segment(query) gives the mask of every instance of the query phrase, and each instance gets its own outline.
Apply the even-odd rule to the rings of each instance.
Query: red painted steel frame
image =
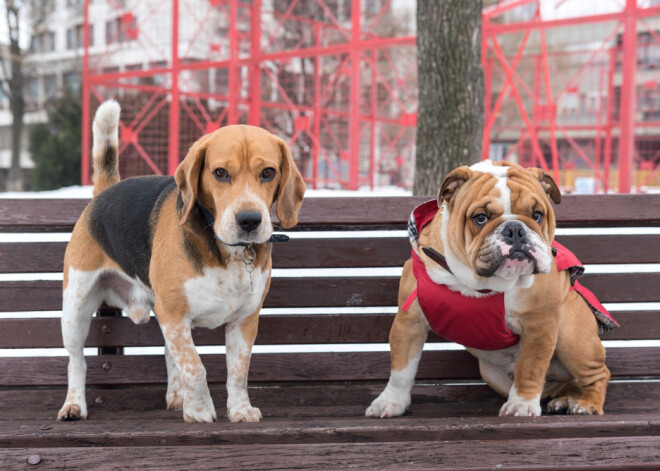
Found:
[[[284,11],[264,11],[261,0],[196,0],[173,0],[138,10],[141,0],[128,7],[115,0],[107,0],[111,18],[94,18],[99,27],[115,17],[122,19],[106,50],[90,54],[90,0],[84,0],[83,66],[82,183],[90,184],[90,130],[92,103],[124,92],[142,98],[133,103],[132,123],[121,123],[122,152],[130,150],[142,166],[134,172],[173,173],[192,140],[225,124],[245,123],[264,127],[284,136],[305,169],[305,178],[312,187],[374,188],[390,166],[390,178],[405,166],[412,168],[417,103],[408,94],[415,86],[414,80],[398,71],[396,51],[414,51],[416,36],[409,34],[378,35],[374,29],[391,11],[392,0],[383,0],[369,18],[366,12],[374,2],[347,0],[341,4],[350,5],[350,18],[338,19],[337,3],[326,0],[291,0]],[[654,117],[642,122],[636,116],[636,86],[639,33],[649,32],[655,44],[660,44],[660,36],[644,19],[660,16],[660,6],[642,7],[634,0],[626,0],[619,12],[543,20],[539,0],[505,0],[483,10],[482,53],[486,92],[482,158],[489,158],[494,144],[505,144],[505,159],[519,156],[524,164],[533,164],[548,170],[565,188],[576,164],[566,159],[567,152],[595,177],[598,189],[609,191],[611,177],[618,171],[618,191],[627,192],[652,180],[658,169],[656,148],[635,154],[640,140],[635,129],[651,130],[651,137],[660,135],[660,122]],[[586,74],[598,71],[596,98],[595,123],[562,123],[559,108],[568,95],[576,96]],[[559,49],[547,40],[551,31],[579,27],[608,29],[599,47]],[[103,70],[124,36],[132,41],[128,44],[148,57],[162,57],[159,63],[142,70],[116,67]],[[226,74],[226,89],[195,88],[190,77],[213,71]],[[204,29],[210,11],[224,13],[229,25],[223,33]],[[155,25],[156,37],[144,24],[161,11],[170,12],[171,26]],[[579,65],[569,78],[557,70],[558,59]],[[298,44],[286,44],[287,31],[292,23],[301,29]],[[308,17],[296,9],[302,3],[323,13]],[[520,10],[529,6],[537,9],[528,21],[520,21]],[[181,25],[193,23],[193,39],[185,39]],[[304,60],[314,61],[311,76],[304,71]],[[504,120],[505,108],[518,114],[515,120]],[[397,183],[409,188],[413,177],[406,175]],[[304,72],[293,72],[291,61],[299,61]],[[556,7],[583,0],[556,0]],[[635,179],[635,173],[642,165],[647,175]],[[618,66],[621,70],[619,83],[615,83]],[[269,30],[265,18],[276,24]],[[159,134],[159,129],[167,130],[166,138]],[[532,62],[533,72],[524,67]]]
[[[364,184],[374,188],[376,174],[383,172],[375,167],[405,151],[405,161],[412,161],[414,141],[401,141],[404,129],[414,129],[416,121],[416,103],[401,103],[398,97],[409,84],[399,78],[392,85],[377,69],[391,59],[387,55],[401,48],[414,48],[417,37],[409,35],[379,36],[373,29],[390,12],[392,0],[383,0],[378,11],[369,18],[362,14],[361,0],[350,0],[351,13],[348,27],[337,19],[336,5],[326,0],[307,0],[307,4],[319,9],[323,14],[308,18],[295,13],[295,7],[301,0],[291,1],[285,12],[267,11],[277,23],[276,32],[264,31],[262,1],[219,0],[199,1],[194,6],[208,8],[205,14],[191,6],[189,0],[173,0],[149,11],[171,9],[171,30],[163,34],[169,45],[159,43],[144,33],[148,28],[134,25],[133,46],[149,55],[165,50],[167,63],[143,70],[113,68],[99,69],[109,61],[96,60],[96,69],[83,68],[84,91],[82,182],[90,184],[89,147],[91,97],[100,102],[109,92],[121,95],[125,91],[150,97],[131,124],[121,124],[122,150],[133,148],[152,172],[173,174],[191,140],[222,125],[244,123],[274,129],[269,112],[279,119],[291,119],[295,124],[293,133],[284,137],[294,149],[300,139],[311,141],[311,169],[304,177],[313,187],[330,185],[356,189]],[[314,60],[313,84],[311,104],[298,100],[290,84],[281,81],[291,60]],[[139,122],[155,119],[161,109],[167,109],[167,156],[165,160],[149,151],[141,143],[152,138],[153,129],[148,130]],[[192,74],[214,70],[227,72],[227,91],[193,89],[189,81]],[[290,23],[297,23],[313,33],[313,44],[305,44],[305,34],[296,47],[273,48]],[[229,14],[226,36],[215,36],[216,32],[204,30],[204,24],[212,8]],[[328,99],[348,83],[348,101],[344,107],[329,106]],[[182,24],[195,21],[193,38],[186,46],[182,34]],[[212,53],[200,56],[198,38],[210,37]],[[107,0],[111,15],[130,15],[114,0]],[[340,58],[338,71],[329,74],[322,62]],[[215,116],[206,108],[210,100],[222,103],[223,111]],[[155,75],[168,77],[162,85],[142,84]],[[87,34],[91,0],[85,0],[84,23]],[[278,96],[274,101],[263,89],[271,85],[276,87]],[[94,57],[85,42],[84,64]],[[145,22],[150,16],[131,12],[130,16]],[[367,64],[371,77],[370,81],[360,80]],[[386,107],[386,102],[394,102],[399,110],[393,112]],[[109,46],[100,56],[111,57],[114,51]],[[368,170],[361,161],[360,155],[368,155]],[[190,136],[189,121],[198,134]],[[347,136],[335,130],[346,126]],[[122,34],[119,30],[111,42],[115,43]],[[113,18],[95,18],[97,24]],[[219,44],[226,39],[228,52]],[[370,84],[380,89],[366,92]],[[155,111],[147,111],[156,104],[161,107]],[[397,76],[396,71],[388,71],[388,75]],[[292,118],[282,118],[288,112]]]
[[[559,148],[560,143],[578,157],[595,178],[597,190],[608,191],[613,168],[618,172],[618,192],[632,192],[636,180],[639,185],[647,184],[659,168],[653,161],[658,155],[651,147],[651,161],[646,161],[636,150],[641,138],[636,129],[652,129],[651,137],[660,135],[660,123],[640,119],[637,112],[638,101],[635,95],[638,84],[636,70],[639,59],[638,38],[641,34],[650,34],[657,48],[660,43],[660,35],[643,19],[660,16],[660,6],[641,7],[636,0],[625,0],[619,12],[545,20],[540,17],[541,5],[539,0],[508,0],[485,9],[483,13],[483,63],[486,83],[485,120],[482,159],[490,158],[494,136],[500,132],[519,133],[512,144],[508,139],[498,141],[508,146],[506,159],[517,153],[526,155],[524,142],[529,141],[535,163],[545,168],[548,159],[554,176],[561,184],[576,164],[566,162]],[[608,29],[613,22],[616,26],[602,41],[597,49],[590,43],[583,53],[590,55],[558,92],[556,83],[563,79],[561,70],[551,68],[549,58],[564,54],[569,65],[577,63],[580,52],[575,45],[562,51],[555,49],[550,53],[546,38],[547,32],[571,27]],[[598,82],[596,96],[595,124],[575,125],[561,124],[558,119],[558,105],[564,95],[575,94],[586,70],[593,68],[598,69]],[[496,124],[506,97],[508,93],[512,97],[521,123],[509,122]],[[518,69],[522,56],[528,60],[537,59],[532,90]],[[519,8],[532,6],[537,10],[529,21],[506,22],[503,15],[517,12],[518,18],[524,14]],[[511,50],[503,51],[497,39],[501,37],[511,38],[513,34],[523,35],[516,44],[515,58]],[[501,88],[494,105],[492,101],[497,73],[503,76]],[[554,9],[568,2],[579,3],[583,12],[590,7],[580,0],[560,0],[555,3]],[[538,41],[532,49],[527,46],[531,32],[538,32]],[[619,66],[621,66],[618,101],[614,81]],[[634,179],[634,174],[641,168],[646,169],[647,174]],[[587,140],[593,148],[585,149],[585,133],[592,133]],[[618,137],[618,151],[613,155],[613,141]],[[534,109],[530,116],[526,108],[531,103]],[[601,106],[604,95],[608,98],[606,107]],[[654,73],[658,76],[652,83],[660,82],[660,74]],[[545,153],[540,145],[542,137],[545,148]],[[604,56],[599,65],[595,60]]]

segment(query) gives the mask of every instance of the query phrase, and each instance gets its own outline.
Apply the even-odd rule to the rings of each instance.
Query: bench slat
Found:
[[[543,440],[542,447],[538,439],[501,440],[495,445],[489,441],[410,441],[367,443],[333,443],[250,445],[213,445],[178,447],[168,446],[138,447],[92,447],[4,449],[0,459],[0,465],[6,469],[24,469],[27,457],[37,453],[52,468],[108,470],[120,468],[159,469],[166,463],[168,469],[191,469],[191,462],[196,470],[235,469],[303,470],[342,469],[348,466],[360,469],[412,470],[417,469],[451,470],[460,469],[490,469],[483,457],[488,456],[488,463],[495,462],[498,469],[533,470],[551,463],[553,469],[581,469],[587,466],[593,470],[623,469],[627,470],[656,469],[660,454],[660,436],[644,437],[612,437],[560,439]]]
[[[252,403],[261,408],[264,415],[272,423],[271,419],[317,417],[334,418],[344,424],[349,420],[362,420],[365,408],[381,393],[385,386],[384,382],[303,383],[259,383],[249,386],[249,394]],[[660,413],[655,406],[660,400],[660,382],[612,381],[608,386],[604,417],[546,417],[542,421],[520,422],[551,434],[578,436],[581,430],[590,435],[615,436],[624,424],[635,423],[636,430],[626,430],[629,435],[660,434]],[[505,399],[485,384],[453,382],[446,384],[426,380],[414,386],[412,392],[412,407],[401,420],[421,421],[419,429],[424,429],[429,418],[436,423],[438,418],[474,417],[488,420],[491,426],[504,425],[497,415]],[[148,426],[154,422],[163,424],[173,421],[180,427],[180,412],[165,410],[166,384],[117,388],[113,386],[97,386],[88,389],[87,400],[91,420],[87,426],[109,419],[126,422],[136,428],[141,424]],[[22,434],[14,425],[34,421],[53,420],[66,395],[66,388],[58,386],[40,389],[32,388],[0,390],[0,447],[15,446],[14,438]],[[224,421],[224,411],[218,405],[227,403],[226,385],[212,384],[210,391],[220,419],[214,430]],[[613,414],[619,414],[619,419],[605,426]],[[73,433],[66,424],[57,424],[67,433]],[[9,424],[9,433],[3,435],[3,424]],[[634,421],[635,414],[642,418],[644,425]],[[604,425],[594,430],[594,420]],[[654,419],[655,423],[654,433],[648,429]],[[504,426],[498,432],[498,436],[507,433]],[[545,421],[554,423],[554,427],[544,425]],[[573,432],[563,432],[567,428],[572,428]],[[484,434],[483,439],[490,439],[489,434]],[[381,424],[394,421],[376,421]],[[53,421],[53,433],[57,430]],[[374,428],[376,422],[368,422]],[[103,433],[96,438],[103,439]]]
[[[394,318],[393,314],[367,314],[278,315],[262,315],[259,321],[259,332],[255,344],[264,345],[365,343],[388,343],[389,331]],[[156,320],[152,318],[148,324],[136,326],[129,318],[96,318],[92,320],[89,337],[86,342],[86,347],[114,347],[163,346],[163,338]],[[62,348],[59,318],[36,319],[0,319],[0,348]],[[660,311],[621,311],[615,313],[615,317],[623,327],[604,333],[601,337],[606,340],[639,340],[660,338]],[[193,336],[196,345],[224,345],[224,328],[215,329],[194,329]],[[428,342],[446,342],[436,334],[430,334]]]
[[[273,278],[270,290],[265,302],[265,307],[346,307],[369,306],[396,306],[399,281],[399,277],[306,277],[304,278]],[[660,273],[621,273],[619,274],[585,274],[580,281],[596,294],[602,302],[660,302]],[[21,281],[0,283],[0,297],[3,311],[28,311],[61,310],[61,281]]]
[[[402,266],[410,256],[410,245],[407,238],[376,237],[372,238],[319,239],[291,239],[287,244],[279,244],[275,247],[273,255],[273,264],[275,268],[322,268]],[[660,246],[657,235],[590,235],[588,236],[561,236],[556,239],[572,250],[583,263],[612,263],[616,264],[637,263],[660,263]],[[38,242],[34,243],[0,243],[0,273],[41,273],[62,271],[66,242]]]
[[[303,353],[253,354],[250,368],[250,382],[293,381],[342,381],[385,380],[389,377],[390,365],[389,352],[375,352],[343,353]],[[158,384],[166,381],[165,361],[161,355],[125,356],[119,355],[88,356],[87,385],[126,384]],[[0,358],[0,384],[11,386],[66,385],[67,357],[62,357]],[[429,351],[424,353],[417,376],[417,380],[460,379],[479,379],[477,362],[468,352],[462,351]],[[607,364],[613,376],[660,376],[660,347],[639,348],[612,348],[607,350]],[[226,373],[225,355],[202,355],[209,382],[224,382]]]
[[[361,226],[404,227],[413,208],[433,197],[385,197],[307,198],[302,206],[299,217],[299,225],[293,230],[310,230],[324,227]],[[660,226],[660,197],[656,195],[637,194],[631,195],[564,195],[561,203],[556,209],[558,223],[562,227],[656,226]],[[0,232],[66,231],[72,228],[88,201],[83,199],[5,199],[0,206]]]

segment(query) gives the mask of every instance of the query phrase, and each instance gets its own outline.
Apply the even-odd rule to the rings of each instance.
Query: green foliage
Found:
[[[80,184],[81,140],[81,98],[68,92],[65,95],[51,102],[47,108],[48,120],[44,123],[40,123],[31,128],[29,141],[31,156],[35,166],[32,172],[32,189],[37,190],[49,190],[67,186]]]

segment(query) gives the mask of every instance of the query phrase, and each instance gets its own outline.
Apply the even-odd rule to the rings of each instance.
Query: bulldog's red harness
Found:
[[[513,346],[519,341],[519,337],[510,331],[505,323],[504,293],[495,292],[481,297],[471,297],[452,290],[448,286],[435,283],[429,276],[425,266],[416,251],[418,232],[432,220],[438,210],[437,202],[432,200],[417,207],[411,215],[408,228],[412,246],[413,272],[417,282],[417,288],[411,293],[403,307],[404,312],[408,310],[413,301],[417,298],[421,308],[433,331],[448,340],[468,347],[485,350],[497,350]],[[568,270],[571,278],[572,286],[585,300],[596,317],[600,328],[608,330],[619,325],[597,299],[594,294],[577,281],[584,271],[584,267],[573,253],[555,241],[552,245],[558,271]]]

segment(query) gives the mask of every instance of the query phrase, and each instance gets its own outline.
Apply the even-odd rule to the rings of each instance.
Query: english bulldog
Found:
[[[596,298],[576,280],[584,271],[576,257],[554,240],[555,218],[551,202],[560,203],[561,194],[553,179],[538,168],[525,169],[518,164],[484,162],[455,169],[444,180],[437,199],[420,206],[413,213],[409,227],[413,256],[405,263],[399,289],[399,308],[390,332],[391,374],[386,388],[365,411],[367,416],[384,418],[402,415],[411,404],[411,392],[427,333],[432,330],[447,339],[462,344],[478,359],[481,376],[492,388],[507,399],[498,413],[502,416],[538,416],[542,414],[541,400],[549,398],[547,410],[554,413],[583,414],[602,414],[610,373],[605,363],[605,350],[599,338],[599,326],[609,328],[618,325]]]

